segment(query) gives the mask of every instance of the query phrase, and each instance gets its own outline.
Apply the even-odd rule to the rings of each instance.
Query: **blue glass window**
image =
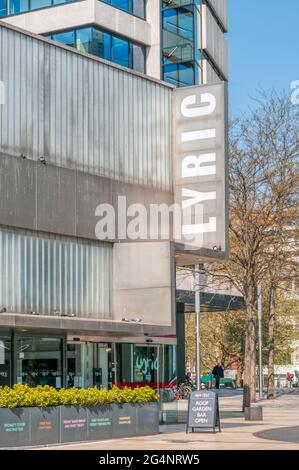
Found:
[[[88,27],[90,28],[79,29],[76,33],[76,48],[81,51],[89,53],[105,59],[107,60],[111,60],[111,35],[102,31]]]
[[[128,0],[111,0],[111,5],[118,8],[123,10],[128,11],[130,10],[130,1]]]
[[[10,14],[14,14],[26,11],[30,10],[29,9],[29,0],[11,0],[10,2],[10,6],[9,10]]]
[[[6,16],[6,0],[0,0],[0,17],[2,17]]]
[[[68,32],[63,32],[54,34],[50,36],[50,39],[64,44],[68,46],[74,47],[75,45],[75,31],[66,31]]]
[[[172,64],[164,66],[164,80],[178,87],[191,86],[195,84],[195,71],[193,63],[180,63],[178,64]]]
[[[140,72],[145,72],[146,50],[144,46],[134,43],[117,36],[112,35],[107,32],[94,27],[86,27],[75,30],[55,33],[48,36],[48,38],[76,48],[79,50],[116,63],[125,67],[131,68]]]
[[[52,0],[30,0],[30,10],[32,10],[49,7],[50,6],[52,5]]]
[[[113,36],[112,39],[112,53],[111,60],[116,63],[125,67],[129,67],[129,42],[123,39]]]
[[[135,15],[141,18],[145,18],[145,1],[147,0],[101,0],[101,1],[114,7]]]

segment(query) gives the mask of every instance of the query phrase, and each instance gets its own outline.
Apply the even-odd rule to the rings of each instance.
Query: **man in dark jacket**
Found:
[[[223,369],[220,363],[218,363],[213,369],[212,373],[215,379],[216,383],[216,389],[219,389],[220,387],[220,379],[223,378],[224,374]]]

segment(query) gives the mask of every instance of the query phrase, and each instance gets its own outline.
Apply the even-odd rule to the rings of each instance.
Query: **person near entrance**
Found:
[[[212,373],[215,379],[216,383],[216,389],[219,389],[220,387],[220,380],[222,377],[223,379],[224,373],[223,369],[220,363],[218,363],[213,369]]]

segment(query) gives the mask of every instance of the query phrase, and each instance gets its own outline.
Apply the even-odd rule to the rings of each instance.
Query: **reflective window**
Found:
[[[182,63],[184,64],[178,63],[180,64],[173,64],[164,66],[164,80],[175,85],[176,86],[181,87],[186,86],[190,86],[195,84],[195,72],[193,63]]]
[[[81,51],[89,53],[105,59],[107,60],[111,60],[111,35],[107,33],[101,31],[94,28],[86,28],[76,31],[76,48]]]
[[[9,13],[11,14],[15,14],[29,10],[29,0],[10,0],[9,7]]]
[[[131,42],[125,39],[111,34],[98,28],[92,27],[88,27],[70,31],[58,32],[48,36],[51,39],[67,45],[75,47],[79,50],[113,62],[125,67],[131,68],[140,72],[145,72],[146,55],[146,51],[145,47]]]
[[[32,387],[40,385],[48,385],[58,389],[62,387],[62,338],[52,337],[23,336],[21,337],[17,337],[17,384],[26,384]]]
[[[111,60],[116,63],[125,67],[129,67],[129,42],[123,39],[115,37],[112,37],[112,51]]]
[[[76,0],[10,0],[8,4],[9,5],[8,10],[8,14],[12,15],[38,9],[46,8],[57,5],[65,3],[70,3]],[[0,17],[1,15],[1,3],[5,0],[0,0]]]
[[[11,366],[12,362],[11,357],[11,337],[7,335],[0,334],[0,386],[11,386]]]
[[[64,32],[51,35],[51,39],[58,42],[62,43],[68,46],[74,47],[75,45],[75,32],[73,31],[67,31],[69,32]]]
[[[127,12],[135,15],[141,18],[145,18],[145,4],[146,0],[101,0],[101,1],[110,5],[116,8],[118,8]]]
[[[32,10],[49,7],[50,6],[52,5],[52,0],[30,0],[30,10]]]
[[[0,0],[0,17],[2,17],[6,16],[6,0]]]
[[[150,382],[155,388],[159,387],[158,383],[160,382],[159,377],[160,368],[159,347],[135,346],[134,349],[133,365],[134,369],[134,382],[141,383],[145,385]]]
[[[72,343],[67,345],[67,387],[96,387],[100,389],[110,389],[113,383],[112,358],[112,344],[108,343],[96,343],[98,344],[89,343],[79,344]]]

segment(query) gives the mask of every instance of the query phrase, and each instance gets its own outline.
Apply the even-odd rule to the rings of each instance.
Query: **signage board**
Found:
[[[175,236],[175,241],[184,245],[187,249],[198,250],[202,248],[211,251],[211,258],[215,252],[228,256],[228,196],[227,153],[228,126],[227,83],[222,82],[215,84],[175,89],[174,142],[174,180],[175,202],[181,213],[181,229],[179,233],[180,237]]]
[[[195,429],[212,429],[215,433],[215,429],[218,425],[220,432],[220,423],[219,408],[218,397],[217,393],[210,391],[197,391],[190,393],[189,398],[188,408],[187,425],[187,432],[191,429],[193,433]]]

